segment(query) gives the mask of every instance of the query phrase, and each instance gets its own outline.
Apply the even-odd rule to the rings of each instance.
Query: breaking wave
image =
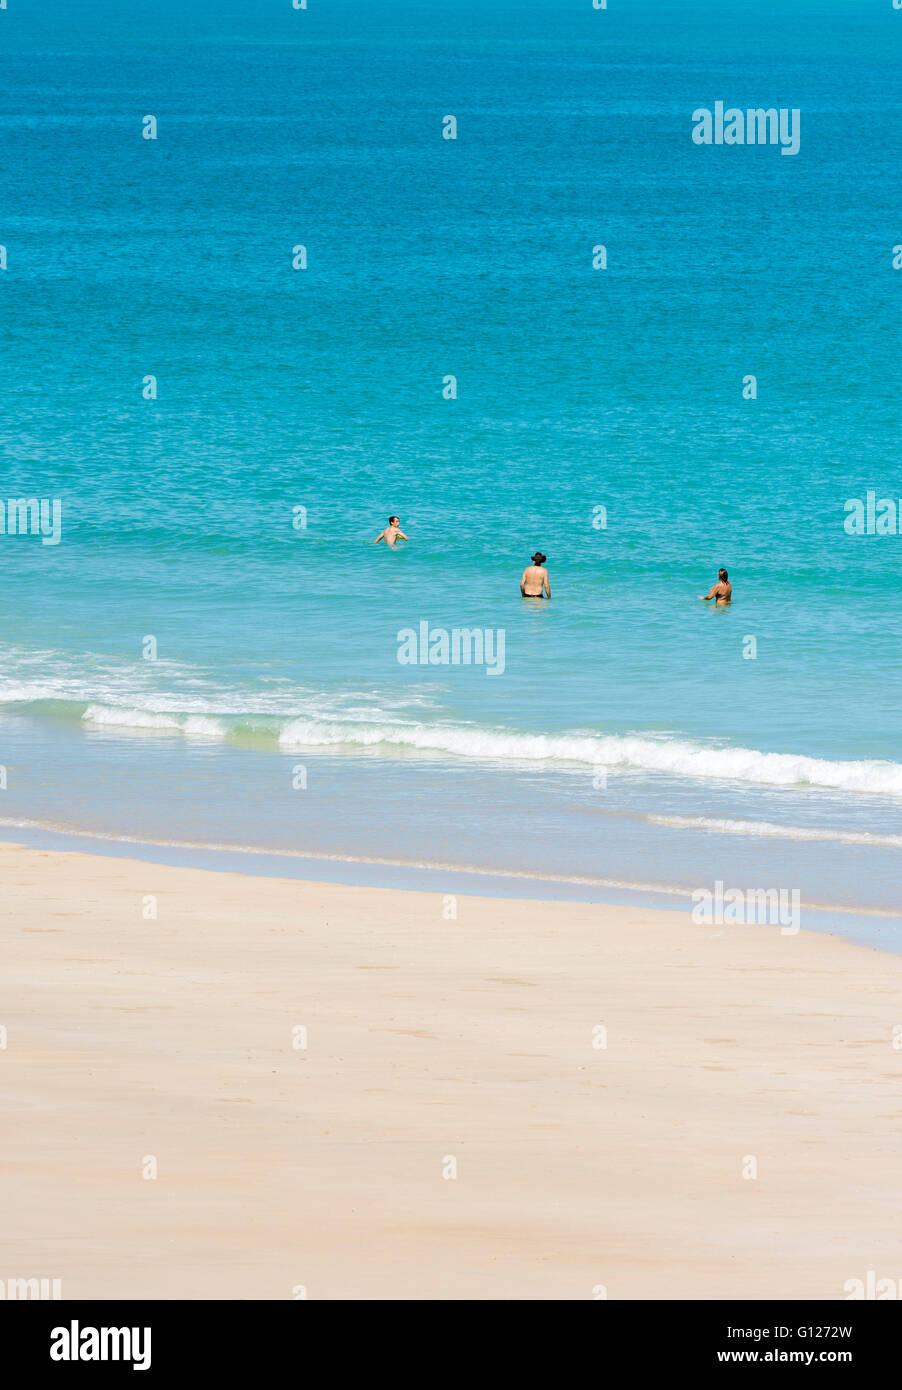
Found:
[[[268,738],[282,749],[401,749],[488,762],[578,765],[615,770],[655,773],[681,778],[788,787],[810,787],[873,795],[902,796],[902,764],[876,760],[841,761],[816,758],[800,754],[767,752],[745,747],[714,746],[679,737],[581,732],[540,734],[475,726],[410,721],[259,715],[141,709],[91,704],[80,715],[87,724],[124,728],[167,730],[189,736],[215,738],[240,737],[242,733]]]

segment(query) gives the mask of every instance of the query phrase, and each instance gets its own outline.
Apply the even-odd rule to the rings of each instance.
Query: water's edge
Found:
[[[215,872],[404,891],[531,901],[572,902],[671,911],[696,931],[687,894],[650,885],[632,886],[552,876],[546,877],[449,865],[433,865],[337,856],[317,856],[297,851],[286,855],[246,846],[216,846],[153,843],[111,835],[89,835],[3,821],[0,842],[38,850],[133,859],[143,862]],[[803,904],[802,930],[837,935],[857,945],[902,954],[902,914]],[[724,936],[730,929],[727,925],[701,928],[711,936]],[[761,925],[761,931],[779,933],[779,927]]]

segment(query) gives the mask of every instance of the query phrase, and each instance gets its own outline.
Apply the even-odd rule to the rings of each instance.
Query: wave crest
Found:
[[[112,726],[121,728],[171,730],[187,734],[221,738],[227,734],[229,726],[222,720],[205,715],[135,709],[90,704],[81,717],[83,721],[100,726]]]
[[[679,737],[630,734],[597,734],[585,731],[540,734],[476,726],[382,719],[305,717],[260,713],[141,708],[102,703],[70,706],[71,715],[97,727],[170,732],[185,736],[219,739],[252,736],[283,749],[398,749],[496,763],[523,763],[589,767],[600,770],[661,774],[676,778],[783,787],[808,787],[860,794],[902,797],[902,764],[880,760],[831,760],[790,753],[772,753],[744,747],[714,746]],[[40,702],[35,702],[31,712],[40,712]]]
[[[902,765],[878,760],[833,761],[796,754],[769,753],[747,748],[705,746],[688,740],[627,735],[558,734],[540,735],[461,726],[417,724],[390,726],[296,719],[285,726],[278,740],[283,747],[335,746],[345,744],[364,746],[397,746],[484,760],[547,762],[660,773],[683,778],[725,780],[766,785],[816,787],[902,797]]]

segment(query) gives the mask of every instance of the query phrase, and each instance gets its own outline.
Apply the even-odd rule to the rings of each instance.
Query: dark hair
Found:
[[[547,557],[540,551],[537,551],[532,558],[533,562],[538,565],[545,565]]]
[[[728,581],[728,573],[726,569],[722,568],[718,572],[718,577],[720,581]]]
[[[399,521],[399,517],[395,515],[391,515],[389,518],[389,524],[390,524],[396,521]]]

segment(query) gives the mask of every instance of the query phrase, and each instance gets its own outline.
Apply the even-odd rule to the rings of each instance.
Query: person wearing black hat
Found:
[[[545,567],[546,557],[541,551],[537,551],[532,558],[533,563],[524,570],[520,583],[521,596],[534,598],[551,597],[549,576]]]

